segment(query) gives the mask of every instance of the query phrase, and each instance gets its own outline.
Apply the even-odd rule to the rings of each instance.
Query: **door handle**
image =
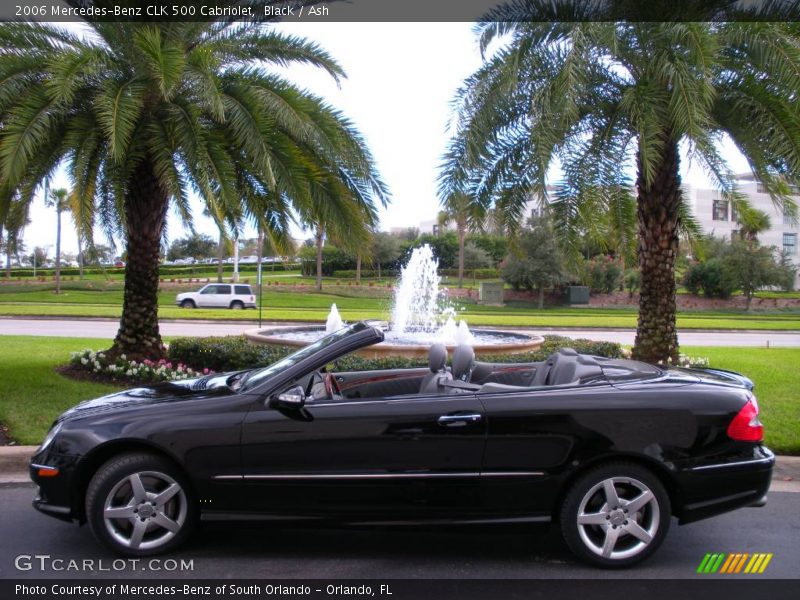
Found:
[[[463,413],[459,414],[452,414],[440,416],[437,421],[439,425],[446,426],[463,426],[469,423],[476,423],[482,419],[482,415],[479,413],[470,413],[466,414]]]

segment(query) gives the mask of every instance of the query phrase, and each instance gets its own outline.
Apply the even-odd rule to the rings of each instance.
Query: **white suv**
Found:
[[[176,304],[183,308],[222,308],[239,309],[256,307],[255,296],[249,284],[224,284],[214,283],[205,286],[198,291],[178,294],[176,298]]]

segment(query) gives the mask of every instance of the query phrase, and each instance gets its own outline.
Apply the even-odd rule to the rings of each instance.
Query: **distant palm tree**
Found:
[[[55,207],[57,217],[56,240],[55,273],[55,293],[60,295],[61,285],[61,213],[70,210],[69,195],[68,191],[64,188],[50,189],[47,199],[45,197],[45,202],[48,207]]]
[[[472,196],[462,191],[454,191],[441,199],[442,208],[437,219],[439,226],[443,228],[450,220],[455,223],[458,239],[459,248],[458,253],[458,287],[463,288],[464,264],[464,254],[465,240],[468,230],[482,229],[486,209]]]
[[[22,233],[25,227],[30,224],[29,211],[29,204],[13,196],[8,204],[4,224],[6,232],[5,251],[6,249],[6,278],[10,280],[11,276],[11,257],[15,256],[19,265],[19,252],[23,250]]]
[[[478,26],[482,51],[500,39],[500,48],[467,80],[458,94],[458,118],[454,137],[447,153],[441,183],[442,193],[461,189],[472,192],[486,206],[492,206],[509,228],[520,225],[525,204],[533,197],[548,199],[547,170],[558,159],[575,201],[567,204],[567,213],[576,213],[590,192],[627,188],[628,171],[635,170],[636,210],[641,288],[634,357],[653,362],[677,362],[675,262],[684,205],[680,184],[680,148],[682,143],[729,200],[736,203],[744,199],[719,151],[723,133],[730,136],[777,204],[792,204],[788,185],[800,181],[800,47],[798,22],[591,22],[569,23],[552,21],[553,9],[582,12],[595,4],[577,1],[528,0],[510,3]],[[653,0],[647,3],[625,3],[668,20],[685,4]],[[597,206],[603,209],[603,197],[596,195]]]
[[[0,29],[0,215],[13,191],[28,203],[38,183],[66,159],[83,215],[97,215],[107,233],[124,233],[127,246],[124,301],[119,330],[110,353],[152,358],[165,354],[157,320],[158,262],[168,208],[172,203],[185,222],[192,223],[187,190],[196,189],[220,227],[226,220],[232,230],[240,217],[257,222],[269,238],[287,240],[292,211],[303,214],[324,197],[331,215],[351,203],[354,196],[386,200],[387,194],[364,142],[350,122],[321,99],[267,70],[268,65],[306,64],[321,68],[338,81],[345,75],[339,65],[316,44],[257,23],[236,23],[222,17],[217,21],[156,23],[88,23],[92,36],[80,37],[50,24],[2,23]]]
[[[751,245],[758,242],[758,235],[771,228],[771,220],[769,216],[766,212],[745,205],[738,208],[738,220],[742,239],[750,243]]]

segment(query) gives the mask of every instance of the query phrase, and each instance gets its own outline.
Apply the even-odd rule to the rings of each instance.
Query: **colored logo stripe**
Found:
[[[747,574],[759,574],[764,572],[773,556],[773,553],[735,553],[731,554],[721,553],[707,553],[704,557],[697,569],[697,573],[704,574],[713,574],[718,572],[721,574],[735,574],[743,572]]]

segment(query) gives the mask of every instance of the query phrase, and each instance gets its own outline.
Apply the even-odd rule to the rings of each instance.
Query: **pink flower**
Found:
[[[210,373],[208,372],[210,372],[208,368],[204,368],[203,370],[203,374],[206,375]]]

